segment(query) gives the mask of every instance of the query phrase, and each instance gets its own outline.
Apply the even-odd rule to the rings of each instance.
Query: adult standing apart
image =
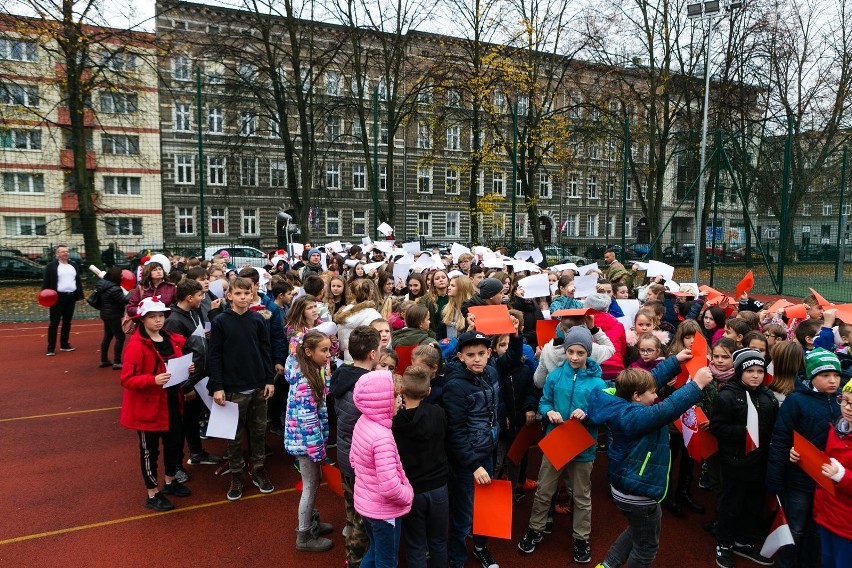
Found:
[[[617,261],[615,251],[612,249],[607,249],[604,253],[604,260],[608,268],[607,279],[612,283],[613,287],[620,283],[627,284],[629,289],[632,288],[633,278],[631,271],[627,270],[621,262]]]
[[[58,329],[61,320],[60,351],[68,352],[76,350],[69,342],[71,326],[76,302],[83,299],[84,295],[79,272],[69,261],[69,248],[65,245],[58,245],[55,250],[55,260],[49,262],[45,268],[42,290],[47,289],[56,291],[58,295],[57,301],[50,307],[49,318],[47,356],[54,356]]]
[[[159,297],[161,302],[167,306],[171,306],[177,301],[176,294],[176,285],[167,280],[165,267],[160,262],[149,260],[143,267],[141,277],[141,283],[132,291],[126,312],[129,317],[137,317],[137,308],[142,299],[155,296]]]

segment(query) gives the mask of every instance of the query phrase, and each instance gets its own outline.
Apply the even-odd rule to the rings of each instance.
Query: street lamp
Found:
[[[693,281],[698,281],[698,275],[700,260],[700,240],[705,231],[703,224],[703,208],[705,193],[705,179],[704,172],[706,164],[707,131],[710,87],[711,43],[714,20],[723,15],[722,10],[729,12],[742,6],[742,2],[738,0],[706,0],[708,1],[687,4],[687,16],[692,19],[706,19],[710,21],[707,38],[707,48],[705,66],[705,78],[704,101],[700,155],[699,181],[696,214],[696,228],[695,239],[696,253],[693,262]]]

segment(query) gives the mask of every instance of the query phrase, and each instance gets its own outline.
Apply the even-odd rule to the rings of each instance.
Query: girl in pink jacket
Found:
[[[393,417],[401,406],[402,398],[396,391],[390,371],[374,371],[361,376],[354,388],[354,403],[362,414],[354,429],[350,454],[350,462],[355,472],[354,503],[355,509],[363,517],[364,525],[370,541],[369,548],[361,563],[361,568],[396,567],[398,560],[402,517],[410,511],[413,498],[413,490],[403,470],[391,428]]]

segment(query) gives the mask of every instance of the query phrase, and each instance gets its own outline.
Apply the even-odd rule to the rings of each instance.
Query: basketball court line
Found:
[[[109,407],[93,409],[81,410],[56,413],[18,417],[0,418],[0,422],[5,422],[27,420],[42,418],[46,418],[72,415],[98,412],[116,410],[120,410],[120,406],[116,407]]]

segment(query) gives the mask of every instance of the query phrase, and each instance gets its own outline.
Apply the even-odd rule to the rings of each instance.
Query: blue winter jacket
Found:
[[[539,412],[544,418],[550,410],[554,410],[560,413],[564,420],[568,420],[572,412],[578,408],[586,411],[592,391],[606,388],[606,384],[601,377],[601,366],[592,359],[586,359],[586,368],[574,369],[567,362],[549,373],[543,388],[543,394],[539,402]],[[592,445],[576,457],[573,461],[582,462],[590,462],[595,460],[596,447]],[[584,426],[593,438],[597,440],[598,426],[584,419]],[[557,426],[549,421],[546,428],[548,433]]]
[[[261,302],[265,309],[260,312],[264,319],[269,335],[271,347],[271,357],[273,365],[280,364],[285,365],[289,352],[285,336],[283,324],[284,319],[282,309],[268,296],[261,296]]]
[[[625,494],[647,497],[659,501],[664,499],[668,489],[669,470],[671,462],[668,425],[701,399],[701,390],[695,383],[690,382],[659,403],[647,406],[617,397],[612,389],[592,391],[587,418],[595,424],[607,424],[612,439],[608,451],[608,479],[612,487]],[[669,357],[651,371],[659,388],[679,372],[680,367],[675,357]]]

